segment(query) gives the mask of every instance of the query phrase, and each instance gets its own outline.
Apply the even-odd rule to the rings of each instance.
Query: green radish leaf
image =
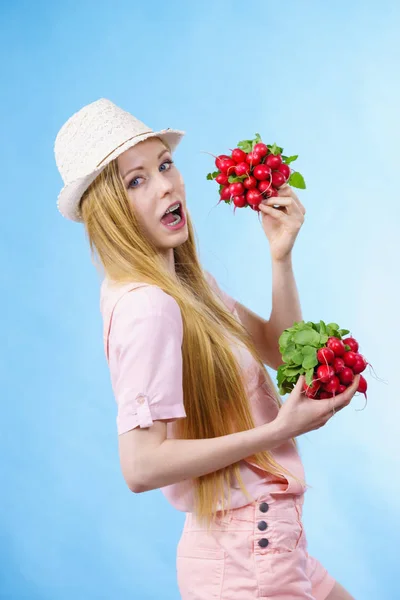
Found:
[[[328,326],[337,331],[339,330],[339,325],[335,323],[329,323]]]
[[[324,333],[323,335],[321,332],[320,337],[321,348],[323,346],[327,343],[329,337],[328,335]]]
[[[351,349],[352,348],[348,345],[346,344],[344,345],[346,350],[346,351],[350,351]]]
[[[256,133],[255,135],[255,139],[253,140],[252,147],[252,151],[253,149],[256,144],[261,142],[262,141],[261,137],[259,133]]]
[[[320,327],[319,330],[320,334],[326,334],[327,331],[325,323],[321,320],[320,321],[320,325],[319,323]]]
[[[219,194],[221,194],[222,189],[225,187],[225,185],[224,187],[221,183],[219,186]]]
[[[283,352],[282,358],[285,364],[286,362],[287,366],[288,364],[292,364],[292,358],[294,354],[294,351],[288,353],[287,350],[284,354]]]
[[[295,172],[292,172],[287,182],[290,186],[295,187],[301,189],[306,189],[306,185],[303,177],[299,172],[293,171]]]
[[[282,346],[286,346],[286,345],[291,337],[291,335],[292,335],[290,331],[286,329],[281,335],[279,338],[279,345]]]
[[[282,156],[283,161],[284,159],[285,164],[290,164],[290,163],[295,161],[298,157],[298,155],[294,155],[296,156],[284,157]]]
[[[350,333],[350,331],[349,330],[341,329],[340,328],[339,333],[342,337]]]
[[[314,374],[314,370],[315,369],[311,368],[306,371],[306,382],[309,387],[312,383]]]
[[[220,171],[216,171],[212,173],[208,173],[207,176],[207,180],[214,180],[220,173]]]
[[[284,351],[282,355],[282,358],[285,363],[289,363],[292,362],[292,358],[296,352],[296,348],[295,344],[291,342],[286,346]]]
[[[292,362],[296,365],[301,365],[303,361],[304,357],[302,352],[299,348],[292,356]]]
[[[309,354],[305,356],[302,364],[302,367],[307,370],[312,369],[318,364],[318,361],[316,355],[316,349],[313,350],[315,350],[314,354]]]
[[[300,365],[301,366],[292,367],[288,369],[286,369],[286,376],[289,378],[300,374],[303,370],[302,366]]]
[[[280,154],[282,154],[283,150],[284,149],[276,145],[276,143],[272,144],[274,145],[267,145],[267,146],[270,150],[271,153],[275,155]]]
[[[320,335],[312,329],[306,329],[308,330],[299,331],[294,335],[294,340],[296,344],[305,345],[317,346],[320,342]]]
[[[247,177],[246,175],[242,176],[234,176],[232,175],[228,177],[228,182],[231,183],[239,182],[243,182]]]
[[[238,147],[247,153],[251,151],[252,150],[252,146],[253,140],[243,140],[238,143],[237,146]]]
[[[315,347],[307,345],[301,348],[301,352],[303,356],[303,358],[310,355],[315,356],[317,352],[316,347]]]

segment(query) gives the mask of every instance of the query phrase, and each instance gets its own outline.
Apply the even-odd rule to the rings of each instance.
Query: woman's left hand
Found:
[[[278,190],[278,196],[266,199],[258,206],[262,215],[262,225],[265,233],[269,241],[272,260],[278,261],[282,261],[289,257],[298,234],[304,222],[304,217],[306,210],[293,190],[287,183]],[[279,204],[279,209],[272,207]]]

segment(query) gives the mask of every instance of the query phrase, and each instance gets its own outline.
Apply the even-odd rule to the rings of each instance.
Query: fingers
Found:
[[[269,215],[275,219],[282,221],[287,217],[286,208],[282,209],[284,210],[274,208],[271,204],[269,207],[266,203],[260,203],[259,208],[263,213],[265,213]],[[281,206],[283,206],[283,203],[280,203]],[[277,204],[275,201],[273,204]]]
[[[281,207],[278,210],[288,215],[298,215],[303,221],[304,219],[305,210],[299,201],[295,199],[291,196],[286,195],[282,196],[273,197],[266,199],[261,202],[260,207],[272,207],[277,206]],[[277,209],[273,209],[277,213]]]
[[[304,215],[306,214],[306,210],[304,206],[301,202],[297,195],[289,184],[286,183],[278,189],[278,196],[288,196],[292,198],[297,206],[300,210],[303,215]]]
[[[345,406],[347,406],[356,392],[359,384],[360,376],[358,373],[355,377],[351,385],[341,394],[337,395],[334,399],[333,406],[335,410],[339,410]]]
[[[360,375],[356,375],[351,385],[344,392],[333,397],[328,399],[317,400],[319,406],[322,410],[323,415],[325,415],[327,420],[332,417],[335,412],[337,412],[347,406],[356,392],[359,384]]]

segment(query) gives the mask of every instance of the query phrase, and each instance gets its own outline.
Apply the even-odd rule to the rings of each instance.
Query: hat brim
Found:
[[[106,158],[102,164],[89,174],[83,177],[79,178],[63,187],[58,196],[57,203],[57,207],[62,216],[70,220],[77,222],[83,222],[78,208],[81,197],[90,185],[109,163],[131,147],[146,139],[153,137],[158,137],[167,143],[172,153],[176,148],[185,134],[184,131],[168,129],[144,134],[128,140],[116,149]]]

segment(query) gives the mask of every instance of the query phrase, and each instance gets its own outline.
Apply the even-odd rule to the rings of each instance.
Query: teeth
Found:
[[[169,214],[167,213],[171,212],[176,209],[180,206],[180,203],[176,203],[178,204],[174,205],[168,209],[167,210],[165,214]]]
[[[181,218],[179,215],[176,220],[170,224],[168,225],[173,226],[174,226],[178,224],[181,220]]]

